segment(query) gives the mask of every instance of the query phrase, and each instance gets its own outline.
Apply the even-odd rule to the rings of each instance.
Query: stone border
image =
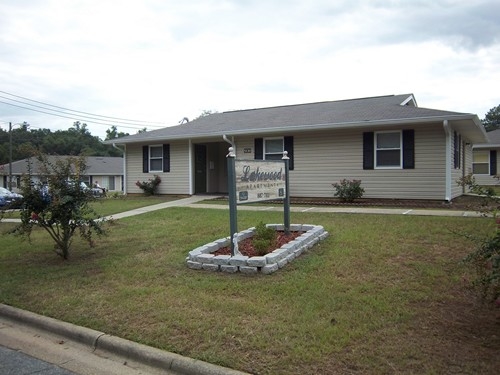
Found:
[[[220,255],[214,256],[212,253],[223,247],[230,246],[230,237],[223,238],[199,247],[189,252],[189,256],[186,259],[187,265],[190,269],[232,273],[239,272],[247,274],[255,274],[259,273],[270,274],[276,271],[292,261],[301,254],[311,248],[320,241],[328,237],[328,233],[322,226],[303,224],[292,224],[289,229],[294,232],[303,232],[300,236],[279,248],[263,256],[250,257],[239,254],[233,257],[230,255]],[[255,227],[236,233],[237,242],[253,236],[255,231]],[[284,231],[284,224],[267,224],[266,226],[278,231]]]

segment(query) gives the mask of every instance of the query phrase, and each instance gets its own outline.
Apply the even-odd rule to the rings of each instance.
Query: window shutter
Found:
[[[255,138],[254,141],[254,159],[257,160],[263,160],[263,138]]]
[[[148,173],[149,171],[149,146],[145,145],[147,146],[143,146],[143,173]]]
[[[403,130],[402,136],[403,140],[403,169],[415,169],[414,154],[414,129],[409,130]]]
[[[284,139],[284,150],[288,152],[289,162],[289,170],[293,170],[294,168],[294,161],[293,142],[293,136],[285,136]]]
[[[497,151],[495,150],[490,150],[490,175],[496,175],[497,173]]]
[[[374,169],[374,132],[364,132],[363,135],[363,169],[367,170],[368,169]]]
[[[163,144],[163,172],[170,172],[170,148],[169,144]]]
[[[462,160],[462,138],[460,134],[458,140],[459,145],[458,160],[458,168],[461,168]]]

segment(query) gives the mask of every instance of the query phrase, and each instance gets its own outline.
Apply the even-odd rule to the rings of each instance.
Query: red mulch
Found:
[[[276,231],[275,239],[265,253],[267,254],[300,236],[304,232],[291,232],[288,236],[282,231]],[[253,245],[253,237],[250,237],[238,243],[238,249],[241,254],[249,257],[258,256],[258,255]],[[212,253],[216,256],[219,255],[231,255],[231,247],[223,247]]]

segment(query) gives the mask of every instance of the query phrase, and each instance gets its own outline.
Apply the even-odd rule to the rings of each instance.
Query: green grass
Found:
[[[100,216],[106,216],[142,207],[167,202],[180,198],[176,196],[129,196],[125,197],[111,198],[100,198],[90,204]],[[5,211],[0,211],[1,218],[20,218],[20,214],[19,210],[7,210]]]
[[[239,274],[223,274],[189,270],[185,264],[186,255],[193,248],[228,235],[228,212],[176,207],[115,221],[109,224],[109,235],[99,240],[94,248],[88,249],[82,241],[75,242],[69,261],[64,262],[53,254],[46,233],[36,232],[31,245],[13,236],[3,236],[0,254],[0,301],[15,306],[191,357],[257,374],[411,373],[444,373],[449,368],[450,360],[441,350],[429,350],[432,346],[445,347],[448,341],[456,346],[456,337],[446,337],[442,332],[448,321],[439,321],[434,328],[440,333],[422,332],[420,321],[430,325],[438,312],[433,307],[471,297],[463,295],[464,285],[459,281],[466,272],[459,262],[470,249],[472,244],[455,232],[483,234],[493,231],[494,222],[481,218],[460,218],[297,213],[292,215],[292,222],[323,225],[330,234],[329,238],[273,275],[246,276]],[[472,358],[455,358],[464,373],[487,373],[500,364],[497,356]],[[241,211],[237,214],[240,231],[261,222],[282,222],[282,213]],[[455,350],[471,351],[470,346],[462,342]],[[3,222],[0,227],[6,229],[10,226]]]

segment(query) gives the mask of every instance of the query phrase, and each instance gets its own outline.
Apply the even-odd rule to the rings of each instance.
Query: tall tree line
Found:
[[[109,145],[104,145],[99,137],[91,135],[85,123],[75,122],[72,127],[66,130],[58,130],[53,132],[49,129],[30,129],[28,124],[23,124],[12,129],[12,160],[15,161],[24,159],[30,157],[36,152],[40,152],[53,155],[69,155],[76,156],[80,155],[89,156],[122,156],[122,152]],[[9,163],[10,139],[8,130],[0,129],[0,165]],[[127,133],[117,132],[115,127],[106,131],[106,140],[128,135]]]

